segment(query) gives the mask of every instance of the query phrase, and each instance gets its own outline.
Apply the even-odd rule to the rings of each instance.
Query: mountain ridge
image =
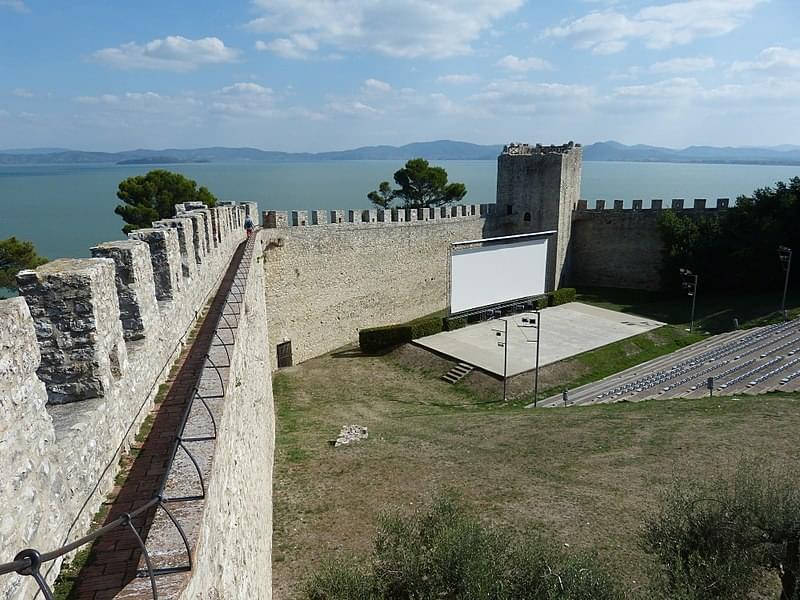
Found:
[[[448,140],[436,140],[427,142],[415,142],[399,146],[386,145],[366,146],[350,149],[320,152],[286,152],[247,147],[212,146],[197,148],[136,149],[119,152],[97,152],[52,148],[41,148],[0,150],[0,165],[107,164],[164,164],[210,162],[293,162],[355,160],[406,160],[417,157],[433,160],[494,160],[503,148],[502,144],[484,145]],[[678,149],[643,144],[627,145],[611,140],[607,140],[583,146],[583,156],[586,161],[695,163],[800,165],[800,147],[787,144],[770,147],[720,147],[699,145]]]

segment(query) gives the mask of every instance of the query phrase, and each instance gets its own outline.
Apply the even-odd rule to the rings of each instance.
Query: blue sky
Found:
[[[54,146],[96,150],[224,145],[295,151],[313,151],[448,138],[482,143],[616,140],[679,147],[696,144],[731,145],[775,145],[800,141],[800,0],[368,0],[90,1],[0,0],[0,148]]]

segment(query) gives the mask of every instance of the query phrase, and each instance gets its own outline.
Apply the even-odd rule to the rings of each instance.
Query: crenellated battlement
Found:
[[[588,200],[583,199],[579,200],[575,208],[578,211],[610,210],[617,211],[628,211],[651,210],[655,211],[668,209],[677,210],[723,210],[728,209],[731,205],[729,198],[717,198],[715,206],[709,206],[707,198],[696,198],[690,201],[692,205],[689,205],[686,199],[681,198],[671,199],[668,204],[662,199],[651,199],[646,207],[642,199],[634,199],[631,206],[626,208],[623,200],[613,200],[608,202],[604,199],[596,199],[590,209]]]
[[[367,225],[392,226],[425,223],[437,223],[486,218],[495,214],[496,204],[464,204],[427,208],[355,209],[277,211],[273,210],[263,211],[262,226],[268,229],[290,227],[319,226],[350,226]]]
[[[152,227],[134,231],[126,239],[101,243],[91,249],[91,258],[54,260],[34,270],[21,271],[17,278],[20,297],[0,301],[0,406],[3,412],[1,467],[5,483],[0,488],[0,504],[17,508],[11,517],[14,526],[0,528],[0,548],[51,547],[85,533],[97,508],[111,489],[120,454],[129,447],[159,388],[187,341],[190,330],[224,275],[237,246],[245,239],[244,220],[248,214],[257,215],[258,205],[225,203],[210,209],[203,205],[177,205],[175,217],[154,222]],[[17,578],[1,578],[0,597],[27,597],[31,582]],[[58,573],[57,567],[49,575],[50,582]]]
[[[511,143],[504,146],[502,153],[504,155],[520,155],[525,156],[555,154],[567,154],[582,146],[570,140],[568,143],[559,145],[543,145],[538,143],[534,145],[526,143]]]

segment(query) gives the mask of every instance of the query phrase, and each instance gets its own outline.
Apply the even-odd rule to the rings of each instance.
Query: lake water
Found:
[[[33,241],[41,254],[50,258],[88,256],[90,246],[100,242],[122,238],[122,220],[112,211],[119,202],[115,195],[118,183],[126,177],[146,173],[153,166],[58,166],[0,167],[0,240],[12,235]],[[365,196],[383,180],[389,180],[404,161],[343,161],[331,162],[274,164],[270,163],[202,164],[171,165],[164,167],[181,173],[208,187],[219,199],[237,201],[256,200],[261,210],[364,208],[370,205]],[[653,163],[584,162],[581,198],[624,199],[627,207],[634,198],[651,199],[736,197],[800,174],[800,167],[733,165],[696,165]],[[436,163],[447,168],[450,181],[464,181],[468,190],[466,201],[470,203],[491,203],[495,201],[496,161],[441,161]]]

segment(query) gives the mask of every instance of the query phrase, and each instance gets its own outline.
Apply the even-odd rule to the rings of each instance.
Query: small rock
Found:
[[[341,428],[338,438],[333,443],[334,447],[337,447],[350,444],[357,441],[368,439],[368,431],[366,427],[355,425],[346,425]]]

